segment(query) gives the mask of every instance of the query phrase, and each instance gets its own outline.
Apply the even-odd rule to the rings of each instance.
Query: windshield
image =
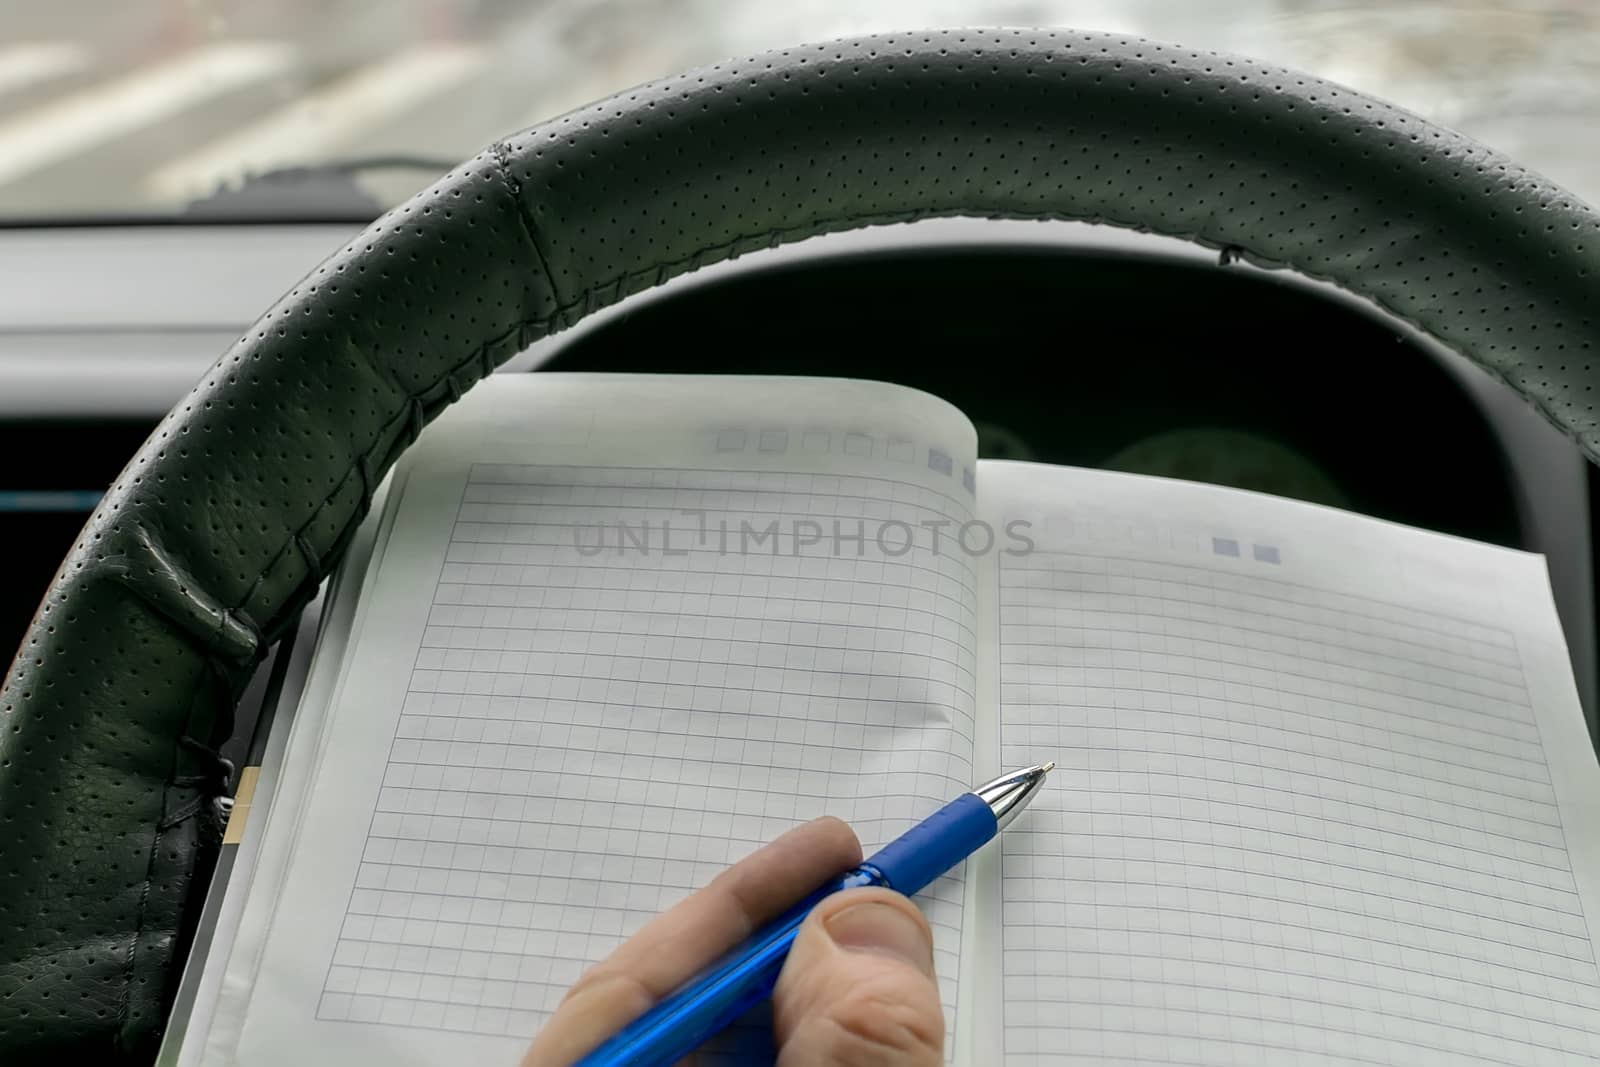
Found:
[[[1591,0],[1530,0],[1506,3],[1286,0],[1033,0],[804,0],[800,3],[736,3],[730,0],[223,0],[64,0],[49,4],[11,3],[0,16],[0,220],[72,220],[131,216],[233,218],[363,218],[397,202],[491,140],[622,88],[737,53],[854,33],[959,25],[1053,25],[1124,32],[1246,54],[1298,67],[1378,95],[1487,142],[1596,203],[1600,193],[1600,5]]]

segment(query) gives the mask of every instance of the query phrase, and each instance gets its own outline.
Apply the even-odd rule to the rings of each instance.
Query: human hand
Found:
[[[802,924],[773,994],[773,1028],[779,1067],[938,1067],[943,1064],[944,1018],[933,966],[931,931],[918,908],[904,896],[884,888],[860,888],[834,894],[820,902]],[[827,879],[861,863],[862,850],[851,828],[835,818],[822,818],[795,828],[723,872],[707,886],[658,917],[579,979],[532,1043],[522,1067],[567,1067]]]

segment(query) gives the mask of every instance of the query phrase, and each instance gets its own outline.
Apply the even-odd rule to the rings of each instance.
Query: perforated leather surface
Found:
[[[218,788],[204,746],[225,735],[234,698],[249,672],[336,561],[384,471],[434,413],[531,340],[668,277],[754,248],[848,227],[934,215],[1081,218],[1187,237],[1248,259],[1331,280],[1381,305],[1503,377],[1594,457],[1600,444],[1595,401],[1600,223],[1568,193],[1480,146],[1350,90],[1258,63],[1125,38],[1067,32],[971,31],[876,37],[800,48],[722,64],[626,93],[499,143],[377,222],[273,307],[165,420],[112,488],[65,563],[0,690],[0,1060],[26,1063],[68,1051],[137,1058],[149,1051],[178,971],[174,932],[217,837],[207,798]]]

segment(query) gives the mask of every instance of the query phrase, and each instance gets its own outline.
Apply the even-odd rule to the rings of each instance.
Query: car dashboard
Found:
[[[504,374],[537,370],[824,375],[891,380],[945,397],[973,417],[983,456],[1105,468],[1255,489],[1546,555],[1592,736],[1595,725],[1596,638],[1590,470],[1572,444],[1481,370],[1396,319],[1330,286],[1168,238],[1075,223],[947,219],[853,231],[742,256],[639,294],[531,347],[505,364]],[[0,640],[15,644],[93,502],[163,415],[271,302],[360,226],[354,224],[43,227],[0,232],[0,446],[12,461],[0,470],[0,519],[17,568],[0,599]]]

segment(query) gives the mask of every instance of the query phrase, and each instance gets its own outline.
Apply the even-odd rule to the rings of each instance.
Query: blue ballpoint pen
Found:
[[[833,893],[862,886],[886,886],[910,897],[954,867],[1005,828],[1023,809],[1054,766],[1053,762],[1006,774],[960,796],[867,859],[863,864],[818,889],[699,976],[694,978],[577,1062],[573,1067],[664,1067],[677,1062],[771,994],[802,920],[820,900]]]

